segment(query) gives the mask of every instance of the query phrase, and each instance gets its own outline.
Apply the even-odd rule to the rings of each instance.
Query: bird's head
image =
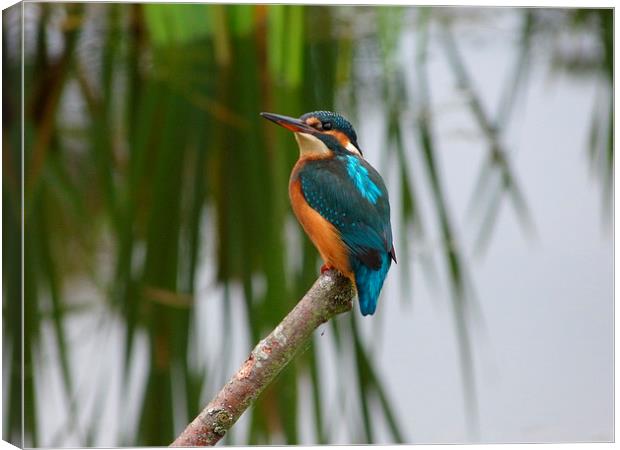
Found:
[[[260,113],[263,117],[272,121],[295,133],[295,137],[298,143],[301,156],[319,158],[330,157],[337,153],[351,153],[359,156],[363,156],[357,142],[357,135],[349,121],[339,114],[328,111],[316,111],[302,115],[299,119],[271,113]]]

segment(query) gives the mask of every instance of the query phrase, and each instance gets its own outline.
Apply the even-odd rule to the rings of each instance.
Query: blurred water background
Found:
[[[290,214],[287,196],[288,174],[298,154],[293,137],[257,116],[261,110],[296,116],[315,109],[337,110],[352,120],[367,159],[382,173],[390,191],[398,263],[389,273],[376,316],[363,319],[357,309],[322,328],[309,349],[287,368],[225,438],[227,444],[526,442],[607,441],[613,440],[612,121],[612,10],[164,4],[96,4],[26,3],[3,13],[3,96],[4,439],[20,439],[21,355],[24,351],[25,444],[31,446],[167,445],[201,409],[247,356],[253,345],[285,315],[318,275],[318,256]],[[24,19],[25,255],[24,328],[20,298],[20,22]]]

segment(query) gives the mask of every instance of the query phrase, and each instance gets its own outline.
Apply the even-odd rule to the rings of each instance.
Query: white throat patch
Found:
[[[314,155],[327,154],[331,152],[326,145],[319,139],[309,134],[305,133],[296,132],[294,134],[298,144],[300,151],[300,155],[304,156],[314,154]]]

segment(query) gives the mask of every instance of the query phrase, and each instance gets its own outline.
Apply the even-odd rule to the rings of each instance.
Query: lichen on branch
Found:
[[[353,298],[355,294],[351,282],[336,271],[327,271],[321,275],[311,288],[290,312],[270,334],[259,342],[239,369],[207,406],[203,410],[186,428],[171,445],[176,447],[183,446],[202,446],[215,445],[225,434],[245,411],[293,358],[302,350],[316,328],[336,315],[351,310]]]

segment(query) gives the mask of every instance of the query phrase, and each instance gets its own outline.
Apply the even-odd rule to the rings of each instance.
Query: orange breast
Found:
[[[308,204],[303,195],[300,180],[295,176],[296,170],[294,170],[289,186],[289,193],[293,210],[298,220],[309,237],[321,255],[326,264],[335,268],[351,279],[355,279],[350,267],[346,246],[342,241],[336,228],[313,209]]]

